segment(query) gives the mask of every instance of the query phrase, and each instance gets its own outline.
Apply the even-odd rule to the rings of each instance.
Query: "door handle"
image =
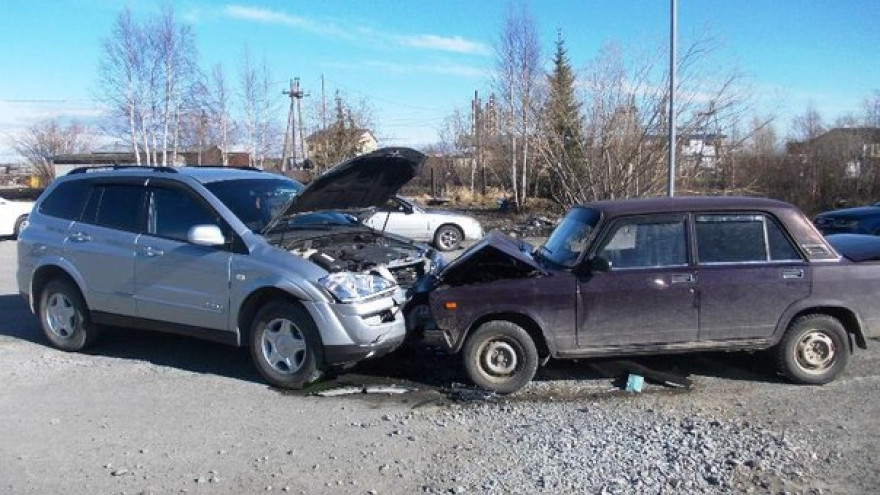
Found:
[[[77,232],[72,234],[67,238],[71,242],[79,243],[88,242],[91,240],[91,236],[85,233],[81,232]]]
[[[693,283],[695,280],[695,276],[690,273],[676,273],[671,275],[671,284],[689,283]]]
[[[156,257],[164,255],[164,251],[160,249],[154,248],[150,246],[146,246],[144,250],[144,254],[148,257]]]
[[[782,279],[802,279],[804,276],[804,270],[800,268],[787,268],[782,270]]]

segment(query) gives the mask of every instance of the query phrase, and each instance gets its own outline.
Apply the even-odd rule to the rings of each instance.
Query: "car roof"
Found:
[[[152,167],[144,166],[100,167],[84,167],[68,173],[66,177],[81,175],[91,177],[147,176],[154,177],[172,178],[179,175],[190,177],[203,184],[229,180],[249,178],[265,179],[276,178],[286,178],[286,176],[249,168],[241,168],[227,167],[219,166]]]
[[[581,207],[595,208],[610,216],[656,213],[668,213],[684,211],[703,210],[766,210],[793,209],[794,207],[788,203],[782,201],[758,197],[726,196],[683,196],[679,197],[661,197],[599,201],[582,204]]]
[[[225,167],[221,166],[201,167],[179,167],[178,172],[192,177],[202,183],[206,183],[237,179],[250,178],[288,178],[285,176],[269,172],[266,172],[255,169],[244,169]]]

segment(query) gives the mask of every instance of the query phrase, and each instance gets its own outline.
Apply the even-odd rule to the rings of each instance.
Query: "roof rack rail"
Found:
[[[179,173],[174,167],[162,166],[151,166],[129,165],[124,165],[114,164],[112,165],[86,166],[74,168],[66,175],[81,174],[113,170],[138,169],[151,170],[151,171],[167,173]]]
[[[256,167],[250,166],[233,166],[227,165],[205,164],[200,165],[198,164],[188,164],[184,167],[191,168],[218,168],[227,169],[242,170],[259,171],[261,172],[265,170]]]

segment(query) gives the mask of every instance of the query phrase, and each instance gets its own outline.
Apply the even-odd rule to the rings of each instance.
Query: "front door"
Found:
[[[138,316],[142,318],[213,329],[228,330],[231,252],[221,247],[207,247],[187,243],[187,233],[192,226],[204,224],[220,225],[221,221],[215,212],[183,188],[154,186],[148,189],[148,223],[146,233],[138,238],[135,260],[135,288]]]
[[[595,255],[609,262],[611,268],[605,272],[593,271],[579,278],[577,318],[579,348],[660,344],[696,341],[698,336],[698,311],[696,295],[696,279],[693,268],[689,263],[687,236],[687,217],[683,214],[627,217],[614,222],[603,237]]]

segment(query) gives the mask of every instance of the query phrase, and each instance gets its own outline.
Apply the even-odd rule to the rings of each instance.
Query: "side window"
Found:
[[[776,221],[768,218],[766,223],[767,227],[768,240],[771,260],[778,261],[801,261],[802,257],[786,235]]]
[[[97,188],[90,200],[88,209],[95,208],[94,224],[105,227],[133,232],[139,232],[141,223],[141,208],[143,201],[143,187],[135,185],[109,184]]]
[[[379,209],[384,212],[405,212],[405,208],[403,204],[399,202],[393,197],[382,204]]]
[[[648,217],[639,217],[622,221],[613,226],[611,234],[597,254],[610,262],[612,269],[681,266],[687,264],[685,217],[681,214],[676,216]]]
[[[148,227],[148,233],[156,236],[178,240],[186,242],[189,229],[195,225],[206,224],[219,225],[218,217],[191,195],[180,189],[168,188],[152,188],[151,193]]]
[[[92,188],[91,182],[86,180],[75,180],[59,184],[41,204],[39,211],[43,214],[59,218],[71,220],[78,220],[82,211],[87,197]]]
[[[696,216],[696,230],[698,258],[701,263],[725,263],[799,260],[800,257],[775,221],[762,214],[702,214]]]

